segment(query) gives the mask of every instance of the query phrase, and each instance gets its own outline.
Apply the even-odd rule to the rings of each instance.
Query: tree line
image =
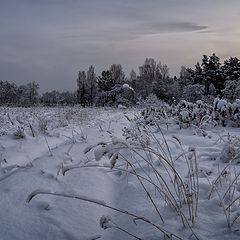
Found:
[[[160,62],[156,62],[153,58],[146,58],[144,62],[138,69],[138,74],[133,69],[127,77],[120,64],[112,64],[109,69],[102,71],[99,76],[95,73],[94,66],[90,66],[88,70],[78,71],[76,91],[72,92],[60,92],[55,90],[50,92],[46,92],[41,95],[38,93],[39,85],[34,82],[19,86],[14,83],[10,83],[7,81],[0,81],[0,105],[29,106],[40,104],[48,106],[59,105],[80,104],[83,106],[117,106],[120,104],[128,106],[133,105],[141,100],[153,95],[160,99],[170,103],[176,101],[183,99],[193,102],[200,100],[210,102],[216,97],[225,98],[231,101],[240,98],[240,60],[236,57],[231,57],[222,63],[216,53],[209,56],[203,55],[201,62],[197,62],[193,69],[182,66],[178,77],[169,75],[169,69],[167,65]]]

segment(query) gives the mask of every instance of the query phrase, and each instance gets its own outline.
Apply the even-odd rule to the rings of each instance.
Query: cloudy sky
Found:
[[[142,64],[146,57],[152,57],[169,65],[172,75],[178,74],[181,65],[192,66],[201,59],[202,54],[210,54],[214,52],[223,59],[232,56],[240,57],[240,0],[105,0],[0,0],[0,80],[13,81],[18,84],[24,84],[31,81],[39,82],[41,91],[57,89],[62,90],[74,90],[78,70],[87,70],[89,65],[94,65],[97,72],[106,69],[113,63],[121,63],[126,73]]]

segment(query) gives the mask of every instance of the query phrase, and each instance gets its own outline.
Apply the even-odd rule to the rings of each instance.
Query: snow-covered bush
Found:
[[[228,101],[223,99],[215,98],[213,105],[214,109],[213,114],[214,118],[217,122],[223,126],[227,126],[240,127],[240,100],[238,99],[236,99],[236,101],[232,103],[228,102]]]
[[[225,126],[238,127],[240,126],[240,100],[236,99],[233,103],[228,102],[228,101],[223,99],[215,98],[213,104],[213,105],[205,103],[201,100],[197,100],[196,103],[189,102],[185,100],[181,100],[177,105],[169,105],[165,103],[161,103],[157,106],[149,106],[143,109],[139,117],[138,116],[139,120],[148,125],[153,125],[157,124],[174,122],[178,124],[182,128],[187,128],[193,126],[202,129],[213,127],[217,125]]]
[[[235,145],[229,142],[226,142],[220,154],[219,155],[219,160],[222,162],[227,163],[229,162],[236,156],[237,152],[236,148],[233,146]]]
[[[174,108],[170,107],[171,106],[166,103],[162,102],[159,102],[157,106],[148,106],[141,110],[140,115],[136,117],[136,121],[138,118],[138,124],[146,124],[152,126],[154,126],[163,123],[168,124],[169,119],[175,114]]]

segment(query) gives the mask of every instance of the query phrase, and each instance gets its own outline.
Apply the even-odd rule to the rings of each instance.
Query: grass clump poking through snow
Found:
[[[98,146],[94,150],[94,154],[97,161],[106,156],[110,159],[110,168],[121,170],[130,174],[134,175],[137,179],[149,200],[149,202],[155,210],[162,224],[165,223],[164,215],[162,214],[160,201],[155,196],[156,191],[165,204],[173,209],[178,217],[183,226],[189,228],[193,235],[198,239],[192,228],[197,215],[198,199],[199,186],[198,183],[198,170],[195,149],[191,148],[187,153],[183,148],[179,139],[175,138],[171,139],[172,140],[166,139],[160,127],[159,126],[160,138],[153,133],[150,128],[141,129],[136,125],[133,122],[131,131],[133,138],[124,139],[112,138],[112,142]],[[187,168],[187,178],[183,178],[183,173],[179,171],[177,164],[171,153],[170,141],[182,149],[181,157],[185,160]],[[119,168],[117,162],[123,162],[119,164],[123,167]],[[124,169],[122,163],[126,164]]]
[[[240,160],[240,139],[235,137],[231,137],[230,135],[226,135],[227,139],[220,137],[224,142],[223,148],[218,158],[218,161],[226,163],[222,169],[219,169],[218,175],[211,181],[205,173],[205,176],[209,183],[210,189],[208,199],[210,200],[216,196],[219,200],[219,204],[222,209],[227,223],[227,227],[231,230],[240,218],[240,212],[239,208],[240,204],[240,182],[239,184],[240,177],[240,173],[238,169],[236,164],[239,164]]]

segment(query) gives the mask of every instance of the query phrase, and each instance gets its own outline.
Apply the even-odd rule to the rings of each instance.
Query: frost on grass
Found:
[[[86,154],[90,151],[97,146],[105,146],[108,144],[105,142],[100,142],[98,144],[92,145],[91,145],[85,148],[83,152],[85,153],[83,154]]]
[[[80,195],[76,193],[63,192],[59,191],[54,192],[44,189],[38,189],[29,194],[26,201],[28,202],[32,201],[32,199],[38,195],[50,195],[62,197],[69,198],[73,198],[84,201],[89,202],[90,202],[103,206],[107,205],[106,204],[103,200],[100,200],[88,197],[84,195]]]
[[[1,114],[0,123],[0,135],[11,135],[17,139],[24,138],[28,135],[34,137],[42,134],[46,135],[50,134],[55,129],[68,126],[72,124],[80,124],[89,122],[97,113],[94,109],[84,109],[78,106],[74,107],[54,107],[50,108],[44,107],[18,108],[0,107],[0,116]]]
[[[116,163],[118,158],[118,153],[114,153],[110,159],[111,169],[115,166]]]
[[[102,238],[102,236],[98,234],[90,237],[88,237],[81,238],[78,240],[96,240]]]
[[[129,144],[124,140],[120,138],[114,137],[112,138],[112,142],[107,144],[105,143],[99,143],[87,149],[88,150],[87,152],[93,149],[94,147],[94,156],[96,161],[100,161],[104,156],[106,156],[110,159],[111,163],[111,165],[115,165],[116,161],[117,160],[119,151],[122,149],[129,147]]]
[[[231,142],[226,142],[228,143],[225,143],[221,152],[219,156],[219,160],[224,163],[228,163],[229,162],[235,157],[237,153],[235,148],[234,148],[233,144],[229,143]]]

